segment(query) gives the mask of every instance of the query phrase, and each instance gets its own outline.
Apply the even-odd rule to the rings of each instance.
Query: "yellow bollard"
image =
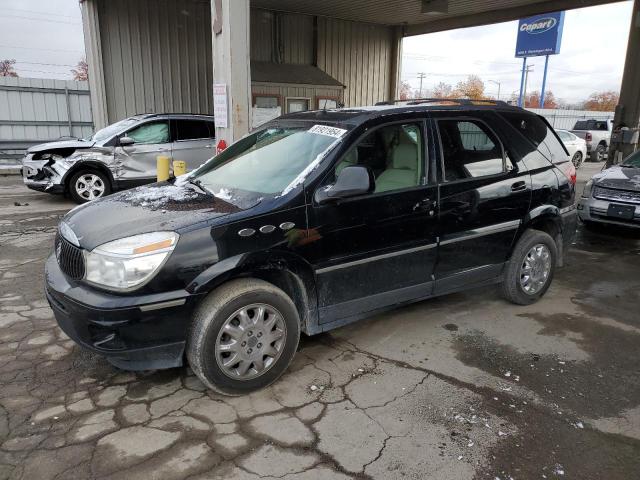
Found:
[[[169,180],[170,164],[170,157],[162,155],[157,156],[157,182]]]
[[[174,160],[173,163],[173,172],[175,177],[186,174],[186,161]]]

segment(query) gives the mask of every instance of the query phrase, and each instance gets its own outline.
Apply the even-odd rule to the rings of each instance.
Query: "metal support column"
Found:
[[[540,109],[544,108],[545,97],[546,89],[547,75],[548,69],[549,55],[546,55],[545,60],[545,64],[544,68],[543,79],[540,98]]]
[[[615,110],[614,123],[614,130],[625,128],[633,130],[640,128],[640,90],[638,86],[640,82],[640,0],[635,0],[633,6],[629,36],[619,102]],[[610,165],[615,164],[638,149],[638,141],[631,143],[621,141],[617,142],[610,141],[607,164]],[[620,134],[617,139],[622,140]]]

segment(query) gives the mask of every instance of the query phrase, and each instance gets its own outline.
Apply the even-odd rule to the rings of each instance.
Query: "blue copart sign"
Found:
[[[564,19],[564,12],[556,12],[531,17],[519,20],[516,50],[515,57],[527,57],[559,54],[560,50]]]

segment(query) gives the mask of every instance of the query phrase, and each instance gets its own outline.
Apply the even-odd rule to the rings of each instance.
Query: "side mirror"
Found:
[[[133,138],[126,136],[119,138],[119,145],[123,147],[128,146],[135,144],[135,140]]]
[[[347,166],[340,172],[336,181],[333,185],[326,186],[321,188],[316,191],[314,196],[317,203],[322,204],[334,200],[365,194],[373,190],[374,182],[370,172],[365,166]]]

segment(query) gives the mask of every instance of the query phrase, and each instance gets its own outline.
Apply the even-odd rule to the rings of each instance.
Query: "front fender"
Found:
[[[196,294],[205,294],[211,292],[220,285],[234,278],[245,276],[251,276],[269,281],[287,292],[292,298],[301,314],[303,332],[310,332],[314,330],[314,321],[317,325],[317,298],[314,273],[310,264],[301,257],[292,252],[275,250],[241,254],[219,261],[199,274],[186,288],[189,293]]]

